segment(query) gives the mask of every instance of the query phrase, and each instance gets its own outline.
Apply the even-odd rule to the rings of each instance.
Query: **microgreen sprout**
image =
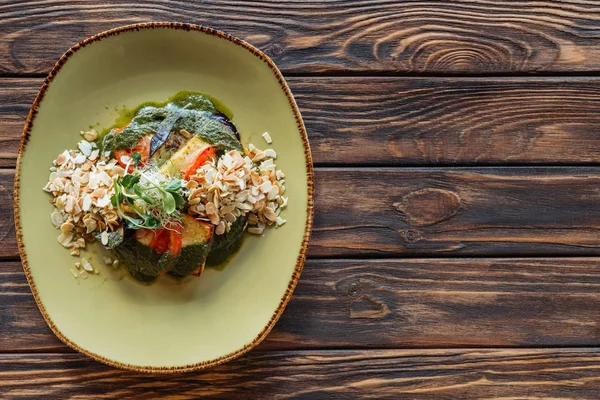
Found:
[[[179,178],[162,174],[156,166],[150,165],[140,169],[141,154],[133,153],[132,160],[136,166],[130,174],[115,178],[114,183],[115,192],[111,199],[111,203],[116,209],[119,216],[125,220],[130,228],[135,229],[143,228],[154,229],[161,227],[173,227],[173,223],[181,218],[178,209],[186,203],[182,193],[182,182]]]

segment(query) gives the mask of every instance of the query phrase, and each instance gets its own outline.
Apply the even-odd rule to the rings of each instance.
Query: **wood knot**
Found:
[[[281,45],[277,44],[273,44],[266,49],[266,53],[271,57],[275,58],[279,56],[283,53],[283,48]]]
[[[355,319],[376,319],[383,318],[389,314],[390,312],[389,308],[383,303],[366,296],[363,296],[359,298],[351,301],[349,310],[350,318]]]
[[[360,296],[362,293],[362,289],[359,283],[357,282],[353,282],[348,289],[348,295],[355,298]]]
[[[415,230],[409,229],[407,230],[399,232],[401,236],[405,242],[412,243],[419,241],[422,237],[420,233]]]
[[[456,193],[441,189],[428,188],[413,192],[404,196],[400,202],[393,204],[396,209],[403,214],[409,224],[419,226],[423,226],[432,225],[448,219],[456,215],[461,205],[461,201],[459,197]]]

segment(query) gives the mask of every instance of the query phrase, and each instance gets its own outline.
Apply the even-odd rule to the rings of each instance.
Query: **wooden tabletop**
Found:
[[[437,399],[492,398],[599,398],[600,388],[600,72],[600,5],[593,1],[382,1],[168,1],[5,1],[0,4],[0,397],[109,398],[173,396],[184,399],[210,395],[230,399],[294,398],[309,399],[383,398]],[[305,269],[289,306],[266,341],[246,356],[208,371],[168,376],[145,375],[110,368],[72,351],[53,336],[37,308],[19,262],[12,211],[12,188],[17,149],[26,114],[44,78],[62,52],[85,37],[113,27],[140,22],[167,20],[208,25],[249,41],[270,55],[286,76],[304,117],[315,162],[316,191],[314,228]]]

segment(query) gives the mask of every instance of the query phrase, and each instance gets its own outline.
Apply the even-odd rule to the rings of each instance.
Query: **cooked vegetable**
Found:
[[[206,142],[198,136],[194,136],[184,145],[165,163],[161,166],[161,172],[172,174],[179,172],[185,172],[188,168],[198,157],[202,152],[208,148],[212,148],[210,144]]]
[[[115,157],[121,167],[126,168],[128,173],[131,173],[135,165],[136,166],[143,165],[149,158],[151,136],[149,135],[140,138],[134,147],[123,149],[114,150]],[[133,158],[135,156],[138,162]]]
[[[199,221],[190,216],[184,216],[178,229],[139,229],[127,240],[115,249],[121,261],[125,263],[130,273],[137,279],[148,282],[165,273],[178,278],[182,278],[195,272],[199,275],[204,267],[204,264],[209,252],[214,230],[211,224]]]
[[[167,109],[169,109],[170,113],[157,127],[155,132],[151,139],[150,148],[150,156],[152,156],[167,140],[175,124],[183,115],[183,110],[179,108],[171,106],[172,107],[167,106]]]
[[[185,171],[184,175],[184,179],[188,180],[194,174],[195,174],[198,169],[208,161],[211,159],[217,158],[213,147],[209,146],[200,153],[193,162],[189,164],[189,165]]]

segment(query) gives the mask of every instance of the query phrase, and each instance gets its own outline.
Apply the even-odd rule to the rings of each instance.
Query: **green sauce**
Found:
[[[239,249],[241,247],[244,230],[246,223],[246,218],[244,217],[236,220],[232,225],[230,231],[225,233],[222,235],[215,235],[213,241],[211,250],[206,261],[206,266],[219,269],[225,265],[232,255],[234,255]]]
[[[171,254],[167,252],[160,254],[156,252],[151,248],[140,243],[132,237],[131,237],[114,249],[127,270],[136,280],[144,282],[150,282],[156,279],[162,273],[170,268],[174,260]]]
[[[175,262],[173,269],[168,273],[172,276],[179,279],[187,276],[199,268],[200,264],[207,256],[210,250],[210,243],[205,244],[198,244],[182,248],[181,253]]]
[[[163,103],[147,102],[130,111],[125,110],[117,120],[114,126],[101,133],[101,147],[103,151],[111,151],[133,147],[141,137],[155,133],[162,122],[174,113],[182,116],[173,124],[172,131],[186,130],[197,135],[214,146],[217,152],[226,152],[232,150],[244,151],[238,140],[218,119],[218,115],[222,114],[231,119],[231,111],[215,99],[207,95],[193,92],[183,91],[173,96]],[[114,129],[125,127],[121,132],[117,133]]]

